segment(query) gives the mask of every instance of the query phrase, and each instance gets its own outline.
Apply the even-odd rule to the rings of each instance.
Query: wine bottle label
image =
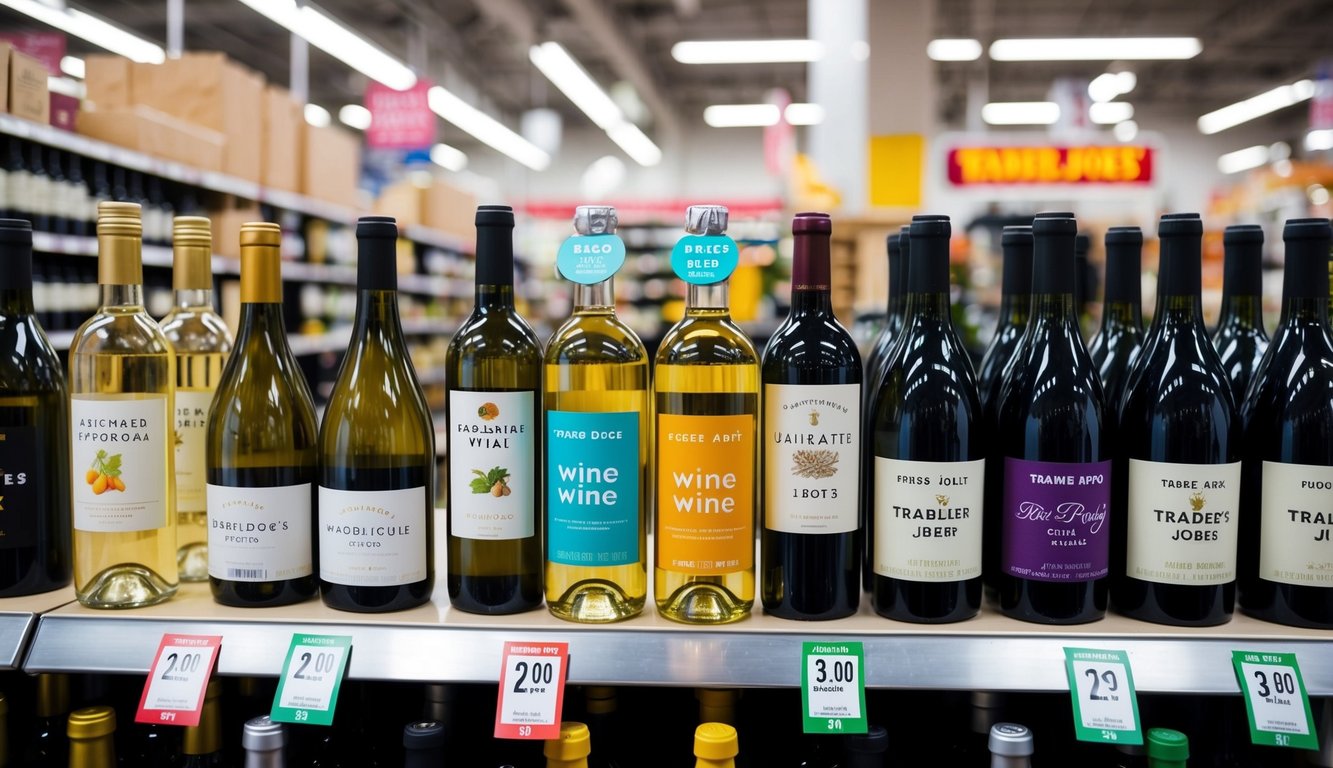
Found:
[[[635,412],[599,413],[548,411],[546,415],[547,431],[547,502],[548,560],[555,563],[580,566],[617,566],[639,562],[640,467],[639,414]]]
[[[262,487],[234,487],[206,484],[208,522],[208,571],[210,576],[228,581],[251,582],[276,581],[303,577],[312,574],[311,483],[288,486]]]
[[[1266,580],[1298,586],[1333,587],[1333,467],[1325,466],[1281,463],[1265,461],[1262,466],[1259,577]]]
[[[1111,461],[1076,463],[1030,461],[1006,457],[1002,513],[1002,570],[1017,578],[1051,582],[1079,582],[1105,577],[1109,571],[1109,522]]]
[[[754,496],[755,418],[750,415],[683,415],[659,413],[657,431],[658,474],[657,479],[657,567],[683,573],[700,575],[747,571],[754,566]]]
[[[33,427],[0,427],[0,550],[33,546],[37,541],[38,518],[41,511],[39,504],[46,472],[54,472],[55,468],[42,468],[39,463],[40,452],[38,430]],[[62,509],[57,514],[66,514]]]
[[[426,513],[428,501],[425,487],[388,490],[357,491],[337,490],[321,486],[318,491],[318,514],[320,579],[336,584],[351,586],[391,586],[409,584],[427,579],[427,547],[432,544],[427,539]]]
[[[1129,459],[1126,576],[1155,583],[1186,585],[1216,585],[1235,581],[1241,462],[1208,465],[1157,462]]]
[[[449,393],[450,419],[449,471],[449,529],[451,535],[466,539],[508,540],[532,537],[535,533],[535,473],[537,469],[534,447],[534,392],[477,392],[456,390]]]
[[[213,395],[213,390],[197,390],[177,389],[175,401],[175,430],[177,511],[181,513],[203,511],[206,507],[206,426]]]
[[[85,532],[120,533],[158,529],[167,524],[168,513],[174,506],[171,496],[171,425],[166,394],[76,394],[71,400],[71,441],[74,529]]]
[[[980,577],[982,570],[982,514],[984,495],[985,460],[949,462],[912,461],[875,457],[874,572],[882,576],[920,582],[950,582]]]
[[[807,534],[834,534],[855,531],[858,526],[860,451],[860,385],[799,385],[765,384],[765,413],[764,429],[765,525],[769,529],[786,533]]]

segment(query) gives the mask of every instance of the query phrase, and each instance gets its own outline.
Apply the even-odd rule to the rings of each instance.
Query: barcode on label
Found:
[[[229,578],[240,579],[266,579],[268,573],[266,569],[251,569],[227,568],[227,574]]]

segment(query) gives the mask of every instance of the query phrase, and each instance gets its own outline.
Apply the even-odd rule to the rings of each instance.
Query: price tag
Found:
[[[541,740],[559,738],[568,655],[568,643],[505,642],[504,646],[494,733],[495,738]]]
[[[277,722],[324,725],[332,725],[338,694],[351,650],[351,636],[311,635],[298,633],[293,635],[281,675],[270,718]]]
[[[1313,720],[1308,697],[1294,653],[1268,653],[1233,651],[1233,663],[1245,700],[1253,744],[1318,750],[1318,737],[1311,725]]]
[[[867,732],[865,697],[863,644],[859,642],[834,643],[804,642],[802,653],[802,697],[804,733],[810,734],[833,733],[849,733],[862,734]]]
[[[222,639],[218,636],[181,635],[168,633],[163,636],[148,675],[135,718],[136,723],[144,723],[195,726],[199,724],[206,689]]]
[[[1127,655],[1124,651],[1066,647],[1064,651],[1073,709],[1076,738],[1082,741],[1138,745],[1144,744],[1131,669]]]

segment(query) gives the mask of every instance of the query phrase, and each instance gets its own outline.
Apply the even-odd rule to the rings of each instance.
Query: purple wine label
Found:
[[[1109,523],[1111,462],[1071,463],[1032,461],[1006,458],[1002,531],[1002,569],[1013,577],[1050,582],[1080,582],[1106,577],[1109,571]]]

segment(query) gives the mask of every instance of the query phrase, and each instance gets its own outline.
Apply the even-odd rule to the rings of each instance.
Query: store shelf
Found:
[[[0,599],[0,670],[11,670],[20,668],[24,650],[30,636],[37,624],[39,615],[74,601],[75,597],[72,587],[31,596]]]

